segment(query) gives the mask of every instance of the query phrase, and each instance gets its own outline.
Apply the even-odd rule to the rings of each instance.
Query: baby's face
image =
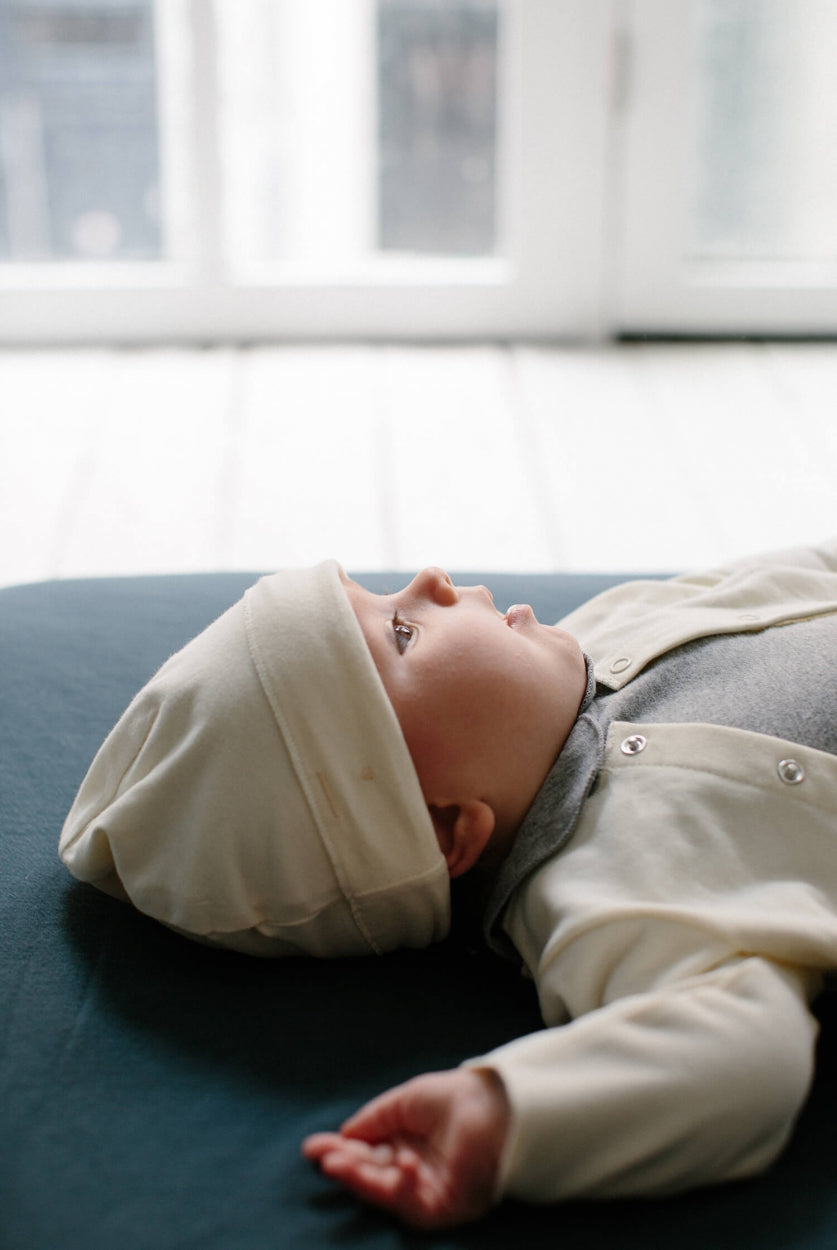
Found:
[[[446,807],[475,797],[491,804],[499,827],[512,830],[520,823],[572,727],[586,686],[586,668],[578,642],[564,631],[538,623],[530,607],[518,605],[501,614],[486,587],[455,587],[442,569],[427,568],[399,593],[377,596],[344,577],[347,594],[401,726],[428,804]]]

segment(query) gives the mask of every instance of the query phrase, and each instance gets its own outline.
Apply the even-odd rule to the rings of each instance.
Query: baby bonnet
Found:
[[[243,598],[169,660],[134,699],[96,755],[61,831],[59,854],[73,875],[132,903],[143,912],[192,937],[257,954],[349,955],[426,945],[446,935],[450,913],[448,874],[401,730],[343,588],[337,563],[330,560],[311,569],[282,572],[260,579]]]

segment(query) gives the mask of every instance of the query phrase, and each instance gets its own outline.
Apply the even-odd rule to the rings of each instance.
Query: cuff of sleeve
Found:
[[[518,1120],[507,1084],[498,1068],[482,1059],[477,1058],[464,1061],[459,1067],[473,1071],[491,1073],[503,1087],[509,1108],[509,1122],[496,1176],[492,1198],[493,1205],[498,1205],[509,1192],[508,1179],[511,1165],[516,1153],[515,1147],[519,1135]]]

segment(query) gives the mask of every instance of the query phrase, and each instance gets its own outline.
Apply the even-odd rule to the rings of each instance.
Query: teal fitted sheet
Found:
[[[334,1126],[367,1097],[422,1070],[445,1067],[540,1025],[533,989],[511,968],[454,941],[425,952],[339,962],[264,962],[194,945],[69,877],[55,853],[61,822],[94,752],[128,701],[162,660],[238,597],[253,577],[229,574],[55,582],[0,590],[0,1250],[320,1250],[324,1247],[596,1248],[831,1250],[837,1245],[837,1073],[831,1053],[837,1031],[831,999],[823,998],[820,1072],[794,1141],[777,1166],[760,1179],[665,1201],[583,1204],[540,1210],[506,1202],[480,1225],[435,1235],[411,1233],[332,1187],[298,1155],[300,1138],[312,1130]],[[529,600],[541,619],[554,619],[615,578],[486,576],[499,603]],[[396,575],[364,579],[375,590],[401,581]]]

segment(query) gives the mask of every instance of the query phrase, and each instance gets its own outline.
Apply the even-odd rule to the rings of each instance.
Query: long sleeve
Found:
[[[787,1139],[810,1084],[816,1026],[808,1007],[823,969],[837,967],[837,860],[833,852],[837,757],[761,735],[713,726],[612,724],[596,787],[587,799],[571,843],[524,881],[507,908],[504,927],[536,981],[545,1028],[475,1062],[496,1069],[508,1091],[514,1118],[499,1177],[503,1193],[546,1202],[571,1197],[663,1193],[752,1174],[772,1162]],[[791,755],[805,774],[801,785],[783,783],[778,763]],[[639,730],[644,749],[624,754],[620,744]]]
[[[816,1025],[808,1006],[822,970],[837,968],[837,863],[834,822],[837,756],[829,750],[724,724],[611,721],[603,756],[568,843],[519,882],[503,913],[502,926],[536,981],[546,1028],[469,1063],[493,1069],[503,1078],[513,1119],[499,1174],[499,1192],[534,1201],[666,1193],[752,1174],[771,1164],[786,1143],[811,1083]],[[780,553],[702,575],[615,587],[562,621],[595,660],[597,679],[610,691],[620,690],[656,658],[692,639],[757,630],[837,612],[837,542],[800,552]]]
[[[468,1066],[492,1068],[503,1078],[514,1116],[501,1168],[499,1192],[538,1203],[576,1197],[664,1194],[706,1183],[743,1177],[765,1168],[784,1146],[810,1085],[816,1024],[807,1007],[806,977],[762,959],[745,957],[694,979],[646,994],[634,994],[598,1009],[564,1026],[548,1028],[503,1047]]]

